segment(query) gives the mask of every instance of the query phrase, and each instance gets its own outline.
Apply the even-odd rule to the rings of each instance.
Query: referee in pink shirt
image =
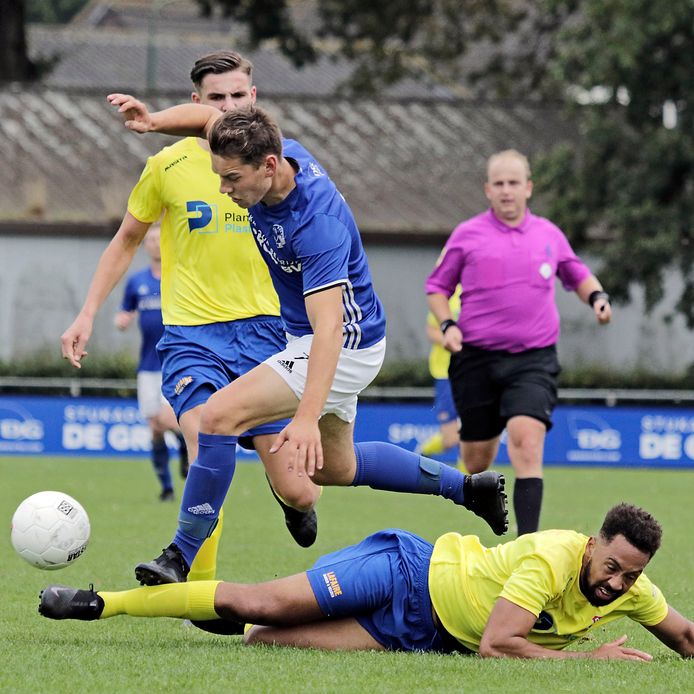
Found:
[[[560,369],[555,349],[559,334],[559,316],[555,301],[555,276],[567,291],[574,291],[583,302],[590,305],[600,325],[611,321],[610,300],[598,280],[575,254],[561,230],[549,220],[534,215],[526,208],[533,189],[527,157],[514,150],[505,150],[489,157],[484,191],[492,208],[459,224],[450,235],[438,262],[426,282],[429,306],[439,322],[446,347],[452,354],[449,376],[461,425],[464,463],[469,474],[489,469],[497,453],[501,432],[507,428],[509,457],[516,476],[513,501],[519,535],[538,530],[543,492],[542,465],[544,440],[557,399],[557,379]],[[447,301],[459,283],[463,287],[459,320],[452,320]]]

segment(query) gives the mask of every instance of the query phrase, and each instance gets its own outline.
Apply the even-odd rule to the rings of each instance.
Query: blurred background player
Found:
[[[251,235],[247,212],[219,191],[219,178],[213,173],[207,140],[189,136],[151,156],[130,196],[122,224],[99,261],[81,311],[61,339],[63,356],[79,369],[93,328],[95,314],[128,268],[150,225],[161,218],[162,288],[162,311],[165,329],[158,348],[162,363],[163,393],[172,406],[186,440],[190,461],[197,460],[201,408],[210,396],[287,345],[279,310],[279,303],[268,272]],[[265,467],[269,482],[283,511],[287,528],[298,545],[309,546],[316,540],[317,522],[314,506],[321,491],[309,478],[290,474],[284,452],[269,454],[273,439],[287,422],[275,422],[253,429],[239,443],[254,447]],[[218,51],[199,58],[190,72],[194,88],[190,99],[224,112],[255,103],[257,89],[252,84],[252,63],[233,51]],[[216,552],[222,517],[197,556],[188,580],[215,576]]]
[[[497,455],[501,434],[506,427],[508,454],[516,476],[513,500],[519,535],[538,530],[543,494],[543,455],[545,435],[552,425],[552,414],[557,401],[557,381],[560,370],[556,349],[561,326],[555,299],[555,282],[558,277],[567,291],[574,291],[583,302],[589,305],[599,325],[609,324],[611,317],[610,299],[588,267],[576,256],[563,232],[551,221],[532,214],[527,206],[533,190],[528,159],[517,150],[505,150],[489,157],[484,191],[491,207],[484,212],[459,224],[453,231],[435,267],[426,282],[427,299],[444,335],[444,345],[452,354],[449,371],[454,400],[461,422],[460,435],[466,469],[472,473],[488,469]],[[459,319],[453,319],[447,302],[459,284],[463,287]]]
[[[172,408],[162,396],[161,387],[162,381],[161,366],[156,346],[164,331],[161,312],[160,280],[161,274],[160,228],[156,224],[147,231],[144,242],[144,248],[150,260],[148,267],[129,275],[120,308],[113,321],[119,330],[126,330],[137,316],[141,337],[140,355],[137,370],[137,394],[140,413],[147,421],[150,429],[152,446],[151,459],[156,474],[161,484],[160,501],[173,500],[174,496],[172,480],[169,468],[169,450],[165,437],[167,430],[176,433],[179,441],[180,473],[183,478],[187,477],[188,467],[187,449]]]
[[[429,370],[434,382],[435,395],[433,408],[440,430],[416,448],[418,453],[430,457],[435,457],[444,453],[454,447],[458,449],[457,467],[463,471],[462,445],[459,435],[459,420],[453,399],[448,373],[451,353],[443,345],[443,335],[438,322],[433,314],[429,311],[426,328],[427,336],[432,344],[428,360]],[[460,286],[449,300],[449,308],[454,319],[458,318],[460,307]]]

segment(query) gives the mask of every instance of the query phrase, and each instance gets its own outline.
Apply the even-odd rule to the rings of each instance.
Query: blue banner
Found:
[[[554,426],[547,436],[544,456],[546,464],[616,466],[694,467],[694,408],[652,406],[628,407],[558,405],[554,415]],[[62,455],[85,456],[114,455],[144,456],[150,449],[150,437],[147,423],[141,418],[135,399],[0,395],[0,455]],[[413,450],[438,430],[431,405],[424,403],[382,403],[360,402],[354,437],[360,441],[374,440],[387,441]],[[497,462],[508,463],[507,451],[503,437]],[[451,463],[457,458],[454,449],[440,457]],[[241,458],[255,459],[254,454],[238,449]]]

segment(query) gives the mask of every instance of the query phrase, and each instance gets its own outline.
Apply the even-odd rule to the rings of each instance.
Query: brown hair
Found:
[[[221,74],[237,70],[240,70],[247,74],[252,82],[252,74],[253,66],[250,61],[234,51],[217,51],[203,56],[196,61],[190,73],[190,77],[197,90],[199,89],[205,76],[209,74]]]
[[[253,106],[237,109],[227,112],[215,122],[209,134],[209,142],[212,153],[219,156],[228,157],[238,157],[245,164],[261,165],[268,154],[273,154],[282,157],[282,135],[279,127],[271,115],[262,108]]]

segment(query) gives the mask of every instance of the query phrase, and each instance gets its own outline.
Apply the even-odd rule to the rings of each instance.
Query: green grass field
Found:
[[[683,692],[694,692],[694,662],[681,660],[638,625],[624,620],[596,632],[584,649],[627,632],[630,644],[654,654],[653,663],[483,660],[476,657],[394,653],[343,653],[243,647],[238,637],[215,637],[171,619],[148,620],[123,617],[92,623],[48,621],[37,614],[37,595],[42,586],[56,582],[85,587],[92,581],[97,589],[134,588],[133,565],[157,555],[173,534],[178,505],[158,503],[156,483],[147,460],[94,459],[0,458],[0,508],[7,529],[0,539],[2,588],[0,618],[4,647],[0,662],[0,691],[15,692],[397,692]],[[318,555],[359,540],[374,530],[400,526],[432,540],[449,529],[478,534],[484,543],[497,542],[480,520],[449,502],[436,498],[391,494],[365,489],[326,488],[319,506],[320,527],[318,543],[308,550],[295,547],[285,529],[281,513],[269,494],[260,464],[241,464],[225,507],[225,527],[219,561],[219,577],[240,581],[263,580],[304,570]],[[596,530],[610,505],[625,500],[644,506],[663,523],[665,543],[647,571],[675,608],[694,618],[694,553],[692,546],[694,472],[551,468],[547,470],[543,527],[570,527],[589,534]],[[17,504],[28,495],[44,489],[59,489],[76,497],[89,511],[92,528],[90,547],[74,566],[57,572],[39,571],[16,556],[9,541],[10,518]]]

